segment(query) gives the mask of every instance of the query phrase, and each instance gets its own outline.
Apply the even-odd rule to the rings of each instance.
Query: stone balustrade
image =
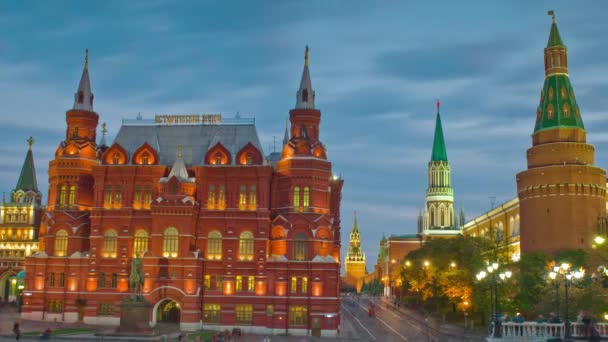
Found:
[[[501,324],[500,329],[500,339],[505,340],[520,340],[524,339],[533,341],[537,339],[543,341],[549,338],[564,338],[566,330],[565,329],[565,323],[546,323],[526,322],[522,323],[506,322]],[[586,336],[585,325],[581,323],[571,323],[571,336],[574,338]],[[608,337],[608,323],[595,323],[595,327],[602,337]],[[494,336],[494,326],[491,327],[490,339]]]

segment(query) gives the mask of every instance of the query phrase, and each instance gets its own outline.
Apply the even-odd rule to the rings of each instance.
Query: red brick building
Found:
[[[49,193],[47,211],[42,223],[40,252],[27,259],[26,291],[23,318],[65,321],[82,321],[95,324],[120,324],[120,302],[129,294],[128,279],[132,257],[139,255],[143,258],[145,281],[142,294],[154,306],[150,316],[151,326],[162,321],[179,322],[183,330],[206,328],[224,329],[239,326],[248,332],[334,335],[340,320],[339,274],[340,270],[340,205],[343,180],[333,176],[331,163],[327,160],[325,147],[319,139],[321,112],[315,108],[315,95],[308,72],[308,48],[295,108],[290,111],[290,122],[282,152],[264,156],[253,119],[223,119],[218,115],[161,115],[152,120],[124,120],[112,146],[105,145],[105,123],[99,145],[96,136],[99,115],[94,111],[87,59],[72,109],[66,112],[66,135],[49,166]]]

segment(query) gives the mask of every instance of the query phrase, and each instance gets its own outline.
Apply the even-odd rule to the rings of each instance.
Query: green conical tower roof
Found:
[[[380,240],[381,245],[382,244],[386,243],[387,240],[383,231],[381,242]]]
[[[547,48],[545,48],[545,81],[541,92],[539,105],[537,109],[537,115],[534,133],[548,129],[561,128],[575,128],[584,129],[584,125],[580,114],[580,110],[576,100],[572,86],[569,79],[567,60],[567,49],[562,40],[559,34],[553,11],[548,12],[553,17],[550,34]]]
[[[29,148],[23,165],[21,171],[15,190],[32,191],[38,192],[37,182],[32,151],[32,145],[34,141],[31,136],[28,140]]]
[[[552,24],[548,41],[547,48],[558,46],[565,46],[562,40],[556,23],[555,16],[553,11],[549,11],[549,15],[553,16],[552,17]]]
[[[437,111],[435,131],[431,160],[432,161],[448,161],[447,154],[446,146],[445,144],[441,121],[439,109],[440,105],[440,101],[437,101]]]

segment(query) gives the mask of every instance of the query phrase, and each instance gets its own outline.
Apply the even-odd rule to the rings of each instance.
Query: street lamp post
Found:
[[[499,301],[498,300],[498,279],[505,281],[512,277],[512,272],[508,270],[504,272],[497,275],[499,264],[495,262],[485,268],[489,272],[483,271],[479,272],[476,276],[479,282],[485,278],[490,274],[490,303],[491,319],[490,321],[494,323],[494,337],[500,337]]]
[[[583,278],[584,274],[584,270],[580,269],[575,271],[571,269],[571,265],[565,262],[558,266],[554,266],[552,271],[548,274],[550,278],[555,281],[556,287],[556,292],[557,314],[559,320],[559,288],[561,280],[557,278],[559,276],[563,277],[565,290],[565,338],[571,338],[571,324],[569,316],[569,289],[573,281]]]

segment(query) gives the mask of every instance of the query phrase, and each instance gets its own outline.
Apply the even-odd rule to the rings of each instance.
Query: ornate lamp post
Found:
[[[487,266],[487,274],[485,270],[480,272],[475,276],[479,282],[489,276],[491,282],[490,285],[490,293],[491,319],[494,323],[494,337],[500,337],[500,324],[499,315],[498,286],[498,279],[505,281],[512,277],[512,272],[508,270],[499,274],[498,273],[499,264],[495,262]]]
[[[549,274],[549,278],[555,282],[556,292],[556,305],[558,318],[559,320],[559,289],[561,281],[564,280],[565,294],[565,338],[571,338],[571,323],[569,317],[569,289],[573,281],[578,280],[584,277],[584,269],[576,270],[572,270],[570,263],[565,262],[558,266],[554,266],[552,270]]]

